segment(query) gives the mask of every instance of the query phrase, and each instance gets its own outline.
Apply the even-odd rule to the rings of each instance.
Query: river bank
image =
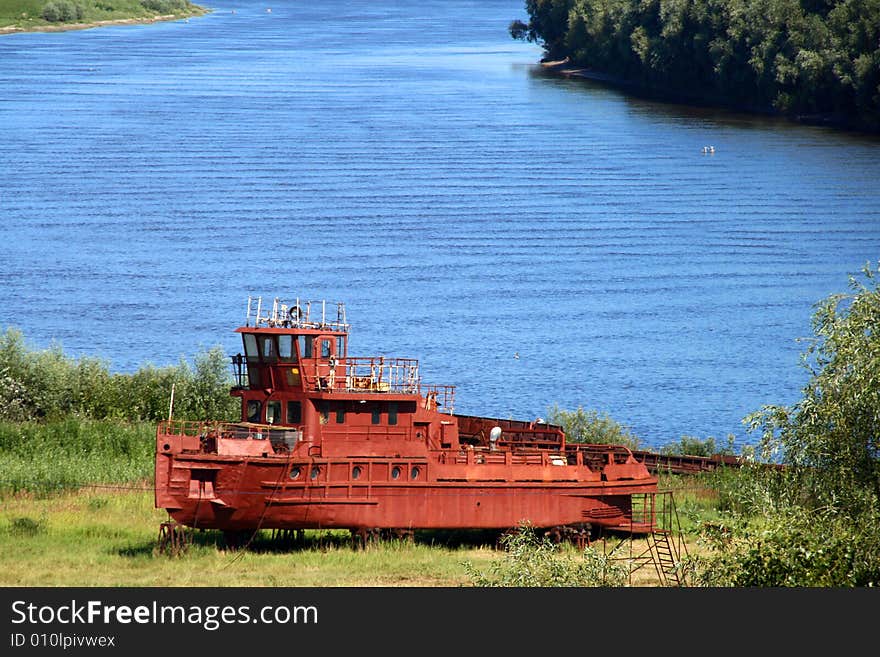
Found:
[[[137,0],[123,0],[111,8],[94,2],[79,2],[71,6],[67,3],[64,9],[68,17],[75,15],[76,19],[66,20],[58,20],[59,16],[66,16],[55,11],[56,17],[48,15],[49,6],[42,3],[14,2],[0,6],[0,36],[10,34],[36,32],[60,32],[113,26],[147,24],[161,22],[185,20],[211,13],[212,9],[186,2],[166,2],[144,3]]]
[[[649,87],[625,78],[618,77],[572,63],[569,58],[559,60],[542,60],[541,66],[548,74],[569,78],[578,78],[600,83],[632,95],[661,102],[690,105],[701,107],[716,107],[735,112],[739,112],[803,124],[874,135],[880,134],[880,130],[874,130],[845,116],[828,114],[785,114],[769,107],[748,106],[729,103],[723,98],[699,92],[689,93],[676,92],[654,87]]]
[[[158,22],[177,20],[184,20],[190,17],[201,15],[201,13],[183,16],[179,15],[166,15],[149,18],[130,18],[78,23],[66,23],[55,25],[50,24],[42,25],[35,25],[30,27],[8,26],[0,27],[0,35],[25,32],[57,32],[97,28],[106,26],[119,25],[148,24]]]

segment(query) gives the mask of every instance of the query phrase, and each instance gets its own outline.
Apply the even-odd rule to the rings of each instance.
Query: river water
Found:
[[[353,354],[420,358],[423,382],[455,384],[457,412],[532,420],[552,407],[595,409],[628,426],[648,446],[660,446],[685,435],[754,444],[741,419],[766,404],[795,402],[808,376],[798,362],[816,301],[847,289],[848,277],[880,257],[880,142],[875,138],[733,113],[648,102],[590,82],[548,76],[540,69],[540,47],[510,39],[508,22],[527,18],[522,0],[344,1],[285,3],[216,0],[208,16],[170,23],[0,36],[0,328],[18,327],[34,349],[59,344],[68,355],[100,357],[115,371],[175,364],[217,344],[231,354],[241,350],[233,329],[244,322],[248,295],[345,301]]]

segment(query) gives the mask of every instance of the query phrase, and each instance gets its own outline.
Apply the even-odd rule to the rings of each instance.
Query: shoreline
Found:
[[[698,94],[672,93],[642,85],[633,81],[572,64],[569,58],[558,60],[542,60],[540,64],[541,68],[551,74],[568,78],[578,78],[598,82],[639,97],[662,102],[689,105],[694,107],[715,108],[754,116],[774,119],[796,124],[827,128],[847,132],[852,132],[872,136],[880,135],[880,128],[874,129],[855,119],[828,114],[804,115],[789,115],[770,108],[751,107],[725,101],[723,98],[715,98]]]
[[[21,27],[12,25],[0,27],[0,36],[10,34],[41,32],[59,32],[90,29],[109,26],[122,25],[133,25],[180,20],[206,15],[211,10],[206,10],[189,14],[177,14],[159,15],[151,17],[111,19],[91,22],[38,25],[27,27]]]

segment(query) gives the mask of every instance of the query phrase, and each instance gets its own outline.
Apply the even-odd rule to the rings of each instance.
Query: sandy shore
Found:
[[[10,26],[0,27],[0,35],[25,32],[55,32],[86,29],[115,25],[146,24],[157,22],[175,20],[182,20],[194,16],[199,16],[204,14],[193,14],[191,15],[163,15],[150,18],[133,18],[98,21],[90,23],[67,23],[56,25],[39,25],[31,27],[26,27]]]

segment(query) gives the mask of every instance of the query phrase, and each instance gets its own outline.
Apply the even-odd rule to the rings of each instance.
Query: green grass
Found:
[[[498,555],[491,546],[476,544],[455,546],[433,545],[418,539],[414,542],[389,541],[358,548],[350,544],[347,532],[307,532],[302,545],[290,547],[273,545],[269,532],[262,532],[247,550],[226,550],[220,532],[195,532],[192,544],[184,554],[172,557],[157,550],[160,523],[168,518],[163,511],[153,508],[153,492],[93,488],[41,498],[20,494],[3,499],[0,514],[0,586],[352,586],[356,587],[399,586],[453,587],[471,584],[464,565],[466,561],[481,568]]]
[[[83,8],[83,18],[75,22],[88,23],[110,20],[133,19],[147,20],[156,16],[160,13],[144,7],[139,0],[72,0]],[[0,27],[14,27],[26,30],[44,28],[51,25],[63,25],[63,23],[50,23],[42,18],[43,10],[50,0],[0,0]],[[198,15],[205,12],[204,8],[193,5],[192,11],[178,14],[182,16]]]
[[[129,485],[151,481],[153,476],[155,424],[149,423],[128,423],[117,421],[105,421],[68,419],[49,423],[27,422],[20,423],[0,422],[0,492],[11,493],[27,491],[35,495],[44,495],[92,484],[110,484]]]

